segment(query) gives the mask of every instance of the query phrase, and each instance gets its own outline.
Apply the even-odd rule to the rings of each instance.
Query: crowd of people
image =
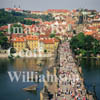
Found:
[[[61,44],[59,49],[60,59],[60,68],[58,73],[59,75],[58,88],[59,86],[56,96],[56,100],[88,100],[87,97],[86,89],[84,87],[83,81],[81,77],[80,76],[80,72],[79,74],[78,68],[75,62],[72,52],[70,48],[70,45],[68,41],[65,42]]]

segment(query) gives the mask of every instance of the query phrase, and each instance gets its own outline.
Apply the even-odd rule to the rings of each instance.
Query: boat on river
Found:
[[[37,90],[37,85],[33,85],[25,88],[22,88],[25,90],[23,91],[32,92]]]

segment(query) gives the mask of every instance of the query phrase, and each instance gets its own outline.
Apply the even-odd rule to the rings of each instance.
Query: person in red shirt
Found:
[[[76,96],[74,99],[75,100],[77,100]]]
[[[83,100],[86,100],[85,96],[84,95]]]

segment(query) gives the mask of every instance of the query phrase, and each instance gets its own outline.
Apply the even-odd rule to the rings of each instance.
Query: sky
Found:
[[[33,10],[33,11],[35,10],[44,11],[48,9],[67,9],[69,10],[81,8],[95,9],[99,11],[100,11],[100,0],[0,0],[0,8],[13,8],[15,4],[17,9],[17,6],[18,8],[20,4],[21,8],[21,9],[28,10]]]

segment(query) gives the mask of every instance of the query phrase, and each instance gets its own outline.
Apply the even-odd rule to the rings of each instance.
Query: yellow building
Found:
[[[16,37],[13,41],[13,46],[16,50],[18,52],[26,48],[26,41],[25,37]]]
[[[43,53],[44,52],[45,53],[49,53],[47,54],[51,53],[49,54],[54,53],[58,46],[59,40],[58,40],[54,38],[49,38],[39,39],[38,36],[28,35],[25,37],[15,37],[13,40],[13,46],[16,50],[18,52],[25,49],[28,49],[34,52],[37,52],[38,54],[39,50]]]
[[[13,40],[13,46],[17,51],[18,52],[22,50],[28,48],[26,49],[33,50],[38,48],[38,37],[36,36],[28,35],[25,37],[15,37]]]
[[[38,49],[38,42],[39,40],[37,36],[29,35],[27,35],[26,37],[28,48],[29,46],[30,50]]]
[[[55,49],[57,49],[59,44],[59,40],[58,39],[54,39],[55,41]]]
[[[56,49],[57,49],[59,41],[57,39],[51,38],[47,38],[40,41],[41,43],[42,41],[42,47],[44,47],[44,52],[45,52],[49,54],[50,53],[51,54],[52,52],[53,54]]]
[[[96,27],[99,26],[100,26],[100,21],[98,20],[95,21],[94,22],[93,20],[92,25]]]

